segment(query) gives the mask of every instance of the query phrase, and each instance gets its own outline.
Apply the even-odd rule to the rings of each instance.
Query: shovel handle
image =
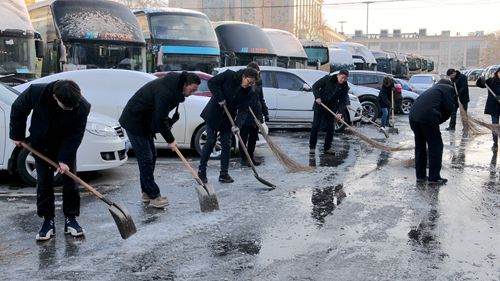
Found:
[[[178,148],[176,147],[174,147],[174,150],[178,156],[189,170],[193,177],[199,182],[201,182],[201,180],[196,173],[189,163],[185,158]]]
[[[91,186],[82,180],[77,176],[70,171],[68,171],[63,174],[69,177],[79,184],[83,186],[88,190],[98,197],[100,199],[109,205],[113,205],[114,204],[110,201],[100,193]],[[48,163],[52,166],[57,169],[59,168],[59,165],[55,162],[38,151],[33,148],[25,142],[21,142],[21,146],[37,156]]]

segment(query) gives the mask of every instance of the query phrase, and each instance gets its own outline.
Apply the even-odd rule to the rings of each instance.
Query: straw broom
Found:
[[[362,134],[349,125],[343,120],[342,119],[338,119],[338,121],[342,122],[350,131],[362,140],[366,142],[376,148],[389,152],[398,151],[412,150],[415,148],[413,147],[406,147],[402,146],[396,147],[391,147],[378,142],[373,140],[366,136]],[[333,115],[336,116],[336,115],[332,110],[322,103],[319,104],[322,106]]]
[[[472,121],[469,117],[466,110],[463,107],[463,106],[460,101],[458,91],[455,83],[453,81],[453,84],[458,102],[459,104],[460,113],[464,132],[467,134],[471,131],[472,135],[477,135],[481,133],[481,131],[477,126],[477,124]]]
[[[481,120],[473,118],[473,120],[472,121],[479,125],[487,128],[493,132],[494,133],[499,134],[500,132],[500,125],[498,124],[493,124],[487,123]],[[497,99],[497,96],[491,88],[485,83],[485,85],[489,93],[496,99]],[[500,104],[500,100],[496,100],[499,102]]]
[[[314,168],[308,166],[304,166],[298,163],[292,159],[282,152],[280,148],[275,144],[272,141],[268,134],[266,133],[264,128],[260,122],[257,118],[252,109],[249,106],[249,110],[253,117],[256,124],[267,142],[269,147],[279,162],[287,168],[290,172],[297,172],[310,171]]]

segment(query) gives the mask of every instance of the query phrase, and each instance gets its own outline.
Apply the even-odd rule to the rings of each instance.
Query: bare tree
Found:
[[[489,34],[486,40],[487,44],[486,48],[483,50],[481,58],[481,64],[482,66],[486,66],[494,64],[497,64],[500,60],[500,31],[496,31],[495,33]]]
[[[168,1],[166,0],[119,0],[117,1],[122,3],[131,9],[146,8],[168,7]]]

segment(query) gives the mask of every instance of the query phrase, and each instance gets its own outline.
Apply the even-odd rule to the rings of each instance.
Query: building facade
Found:
[[[272,28],[284,30],[290,32],[300,39],[311,39],[325,41],[325,35],[329,38],[345,38],[339,34],[327,27],[324,23],[322,13],[323,0],[169,0],[169,6],[196,10],[204,13],[213,21],[240,21],[250,23],[263,28]]]
[[[479,67],[483,64],[481,63],[482,51],[486,48],[487,42],[487,36],[482,32],[478,32],[470,33],[466,36],[457,35],[452,37],[449,31],[442,31],[440,35],[427,35],[425,29],[421,29],[418,33],[402,33],[396,28],[391,35],[387,30],[381,30],[381,34],[373,34],[365,35],[358,32],[347,40],[359,43],[366,45],[371,50],[393,51],[411,54],[416,54],[432,60],[435,64],[435,71],[440,74],[444,74],[448,68],[462,69]]]

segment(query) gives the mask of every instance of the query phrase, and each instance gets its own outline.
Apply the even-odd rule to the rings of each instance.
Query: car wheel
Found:
[[[372,120],[375,121],[379,115],[380,109],[377,102],[375,100],[371,99],[366,99],[362,101],[360,101],[362,106],[363,112],[363,116],[368,117]]]
[[[207,140],[207,135],[206,130],[207,126],[203,124],[196,132],[194,140],[194,147],[196,151],[200,156],[202,151],[202,150]],[[210,155],[211,160],[212,159],[220,159],[221,155],[221,145],[219,139],[219,137],[217,137],[216,145],[214,147]]]
[[[36,186],[37,182],[37,174],[35,166],[35,159],[31,152],[27,151],[26,149],[22,149],[19,154],[17,158],[17,169],[18,173],[22,180],[26,182],[29,186]],[[56,172],[54,175],[54,186],[58,186],[62,185],[62,175]]]
[[[404,99],[401,105],[401,111],[405,114],[409,114],[412,106],[414,102],[413,100],[409,99]]]
[[[334,128],[335,132],[340,132],[344,131],[346,127],[345,124],[339,121],[337,121],[335,122],[335,126]],[[343,120],[348,124],[350,123],[350,119],[349,114],[347,111],[343,111],[345,112],[342,112],[342,120]]]

